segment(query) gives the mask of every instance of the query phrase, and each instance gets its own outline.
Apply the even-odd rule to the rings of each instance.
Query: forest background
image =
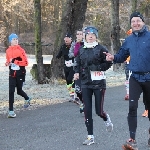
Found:
[[[74,35],[76,29],[81,28],[85,26],[92,25],[96,26],[99,30],[99,39],[100,43],[107,47],[111,53],[116,53],[121,44],[120,41],[126,37],[126,32],[130,29],[129,18],[130,14],[134,11],[140,11],[144,16],[145,22],[149,28],[150,24],[150,0],[12,0],[0,0],[0,8],[1,12],[0,17],[0,51],[4,53],[9,45],[8,40],[8,35],[11,33],[15,33],[19,35],[19,44],[26,50],[27,54],[35,54],[36,56],[47,55],[53,55],[53,61],[51,65],[52,73],[52,77],[56,76],[61,77],[62,75],[62,60],[55,60],[55,56],[63,42],[63,38],[66,33],[70,32]],[[38,16],[37,19],[35,14],[40,15],[40,32],[39,30],[40,37],[36,36],[35,31],[36,28],[35,19],[39,20]],[[36,55],[37,53],[36,38],[40,38],[40,55]],[[40,79],[39,83],[43,83],[43,75]],[[39,72],[43,72],[42,71],[39,66]]]

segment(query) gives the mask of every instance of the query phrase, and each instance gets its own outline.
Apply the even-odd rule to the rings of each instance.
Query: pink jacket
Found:
[[[78,55],[79,49],[81,45],[80,41],[79,43],[78,41],[75,45],[74,50],[74,56],[76,57]]]

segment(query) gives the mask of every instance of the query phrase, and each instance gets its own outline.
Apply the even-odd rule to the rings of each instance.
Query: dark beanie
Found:
[[[133,12],[130,17],[130,25],[131,23],[131,19],[134,17],[140,17],[144,23],[144,18],[142,14],[139,12]]]
[[[68,32],[65,36],[65,37],[72,38],[72,35],[69,33]]]

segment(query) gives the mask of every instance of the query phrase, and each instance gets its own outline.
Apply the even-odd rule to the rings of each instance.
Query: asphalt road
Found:
[[[6,115],[0,115],[0,150],[122,150],[121,146],[129,137],[127,121],[128,105],[128,101],[124,101],[125,91],[125,86],[117,86],[119,87],[108,88],[106,92],[105,101],[104,107],[106,112],[109,114],[114,125],[114,131],[111,133],[107,133],[103,120],[97,116],[96,116],[94,108],[94,100],[93,103],[93,114],[94,128],[95,144],[88,146],[81,145],[85,139],[87,135],[86,128],[84,122],[84,116],[79,113],[79,109],[77,105],[73,103],[66,102],[59,104],[42,107],[34,110],[28,110],[17,112],[17,118],[12,119],[8,119]],[[147,144],[149,123],[148,118],[140,117],[144,110],[144,106],[142,102],[142,95],[139,101],[138,118],[137,139],[139,150],[148,150]]]

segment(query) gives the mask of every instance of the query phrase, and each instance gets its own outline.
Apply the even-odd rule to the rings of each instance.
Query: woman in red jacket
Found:
[[[30,102],[31,98],[27,96],[27,94],[22,90],[23,82],[25,81],[25,77],[26,73],[25,66],[29,65],[28,64],[28,61],[26,55],[26,54],[23,48],[21,48],[18,44],[18,36],[16,34],[12,33],[9,37],[9,41],[11,45],[6,51],[6,61],[5,65],[8,66],[9,66],[9,109],[8,118],[15,118],[16,116],[13,109],[14,98],[15,86],[17,89],[17,94],[23,97],[24,97],[25,101],[24,108],[27,108],[30,104]]]

